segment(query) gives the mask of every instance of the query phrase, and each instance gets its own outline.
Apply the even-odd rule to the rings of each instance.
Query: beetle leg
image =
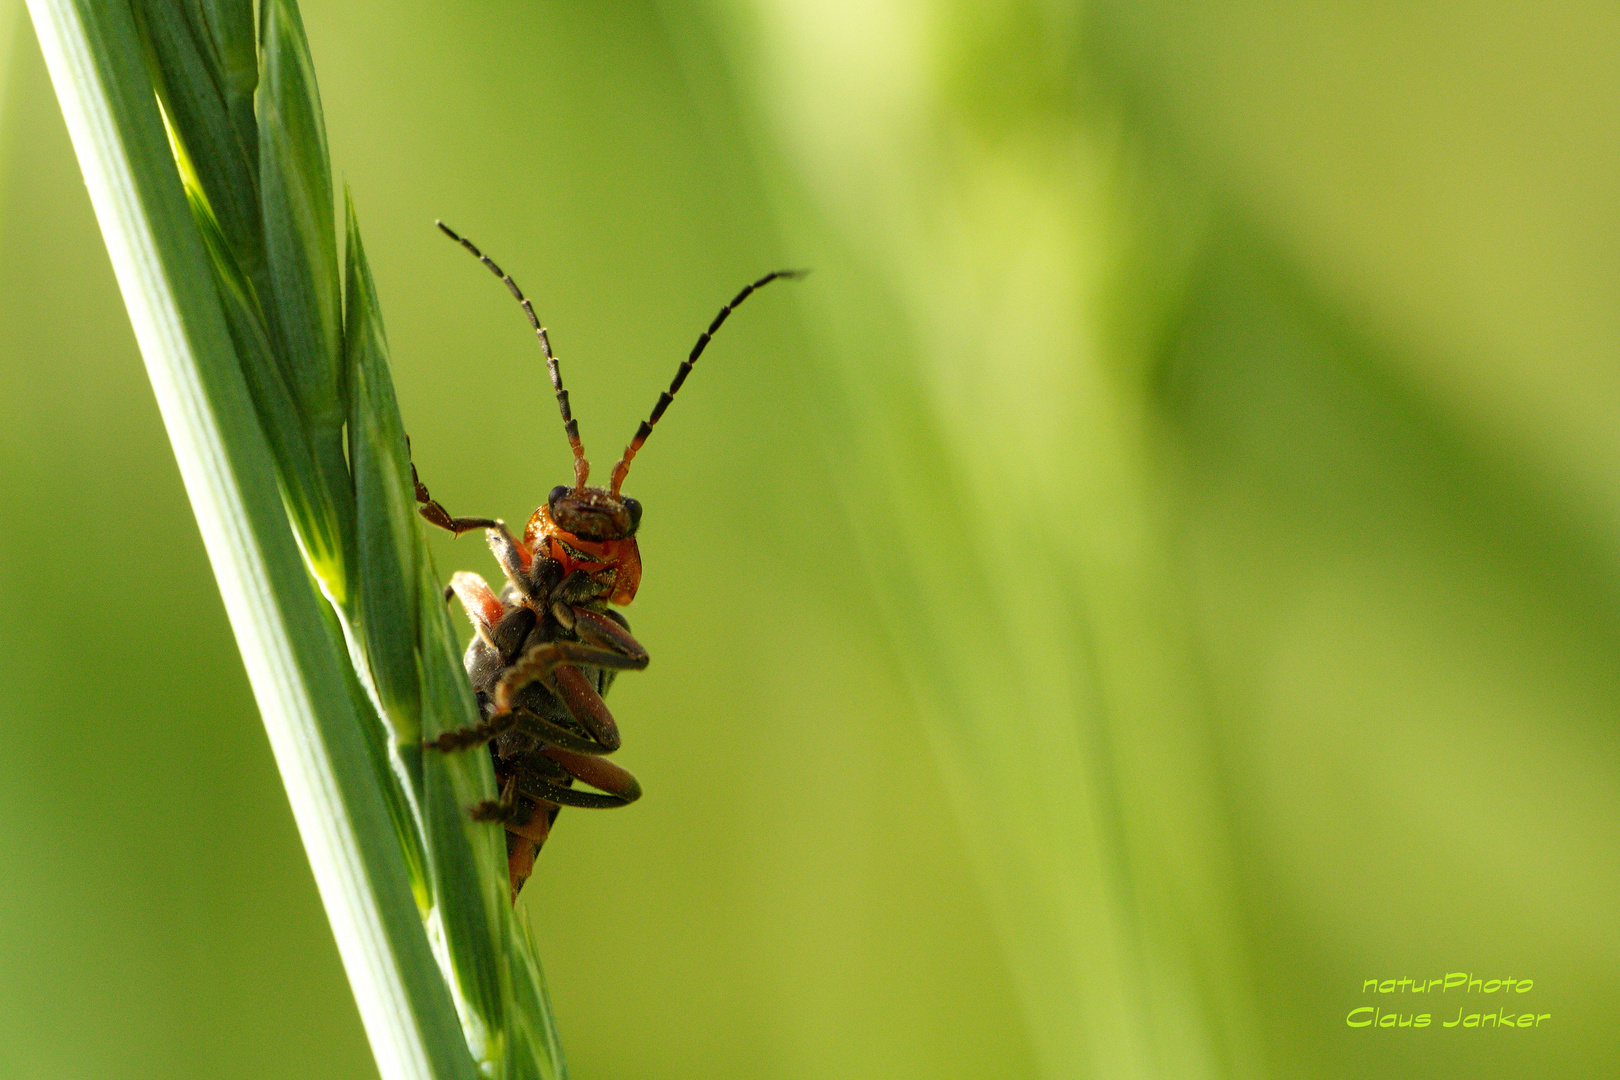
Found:
[[[519,801],[519,780],[514,776],[508,778],[502,787],[502,796],[497,800],[487,800],[472,807],[470,813],[474,820],[500,822],[512,833],[531,841],[537,850],[544,843],[557,808],[555,804],[537,806]]]
[[[540,750],[541,759],[531,758],[512,774],[517,792],[526,797],[551,804],[591,808],[606,808],[622,806],[637,800],[642,794],[640,785],[630,773],[603,757],[577,754],[551,747]],[[576,778],[600,790],[596,792],[579,790],[569,786]]]
[[[485,744],[516,725],[518,721],[517,714],[512,712],[497,712],[482,723],[443,732],[435,738],[423,741],[424,749],[436,749],[442,752],[449,752]]]
[[[575,631],[581,638],[594,645],[613,650],[637,662],[636,671],[646,667],[649,657],[646,651],[623,624],[609,615],[583,608],[574,608]]]
[[[572,776],[606,793],[612,802],[592,805],[626,805],[639,799],[642,793],[640,785],[633,775],[615,763],[599,756],[589,756],[575,753],[556,747],[547,747],[540,752],[559,765]],[[519,780],[519,790],[527,793],[525,784]]]
[[[585,641],[579,643],[559,642],[551,643],[595,654],[598,659],[572,662],[556,666],[551,673],[552,688],[571,714],[601,747],[599,754],[617,750],[621,742],[616,723],[593,680],[579,669],[579,665],[604,669],[610,674],[619,670],[642,670],[649,664],[648,654],[620,622],[606,615],[581,607],[569,609],[575,620],[575,629]],[[533,679],[520,675],[518,665],[513,665],[502,676],[502,683],[512,679],[511,694]],[[585,752],[581,747],[564,742],[553,742],[574,753]],[[500,687],[498,683],[496,693],[499,704]],[[611,657],[612,661],[604,662],[603,657]]]
[[[607,752],[617,750],[622,743],[615,720],[592,681],[576,667],[567,666],[557,669],[553,677],[556,693],[570,713]]]
[[[482,577],[473,572],[459,571],[452,576],[449,590],[461,603],[480,638],[493,646],[492,632],[505,614],[505,606]]]
[[[508,778],[503,785],[500,799],[481,802],[471,808],[473,820],[501,822],[509,832],[529,840],[538,848],[545,842],[558,804],[544,800],[540,806],[526,805],[517,798],[522,785],[517,776]],[[534,798],[527,792],[522,792],[527,798]]]
[[[599,695],[576,665],[617,670],[635,670],[646,666],[646,658],[628,657],[620,653],[577,642],[549,641],[535,645],[504,670],[494,687],[493,699],[497,713],[511,709],[513,695],[524,686],[549,679],[571,714],[606,751],[618,749],[620,741],[615,721]]]
[[[446,752],[480,745],[519,724],[519,712],[513,708],[513,694],[530,683],[552,679],[565,705],[606,754],[621,745],[616,723],[597,692],[573,664],[612,669],[634,669],[646,666],[646,661],[576,642],[550,641],[533,646],[506,668],[493,688],[494,712],[488,719],[478,724],[449,731],[423,743],[424,747]]]
[[[519,790],[526,796],[555,804],[591,809],[614,808],[627,805],[641,794],[638,783],[632,789],[632,797],[622,797],[618,795],[584,791],[533,780],[520,783]]]
[[[512,586],[526,599],[529,595],[530,566],[533,558],[511,534],[503,521],[496,520],[493,524],[486,526],[488,542],[492,552]]]
[[[578,754],[597,756],[612,752],[592,739],[583,737],[560,726],[544,717],[521,706],[514,710],[516,729],[534,737],[549,746],[554,746]]]
[[[442,505],[432,498],[424,484],[420,480],[413,462],[411,468],[416,501],[421,504],[419,511],[422,517],[432,524],[458,535],[479,528],[493,528],[501,524],[494,519],[472,518],[452,518]]]
[[[486,821],[496,821],[507,823],[514,821],[518,813],[516,794],[516,777],[509,777],[502,786],[500,798],[496,800],[485,800],[473,806],[470,811],[473,820]]]
[[[634,777],[624,770],[600,758],[584,757],[553,749],[542,751],[569,774],[601,788],[606,794],[579,791],[544,780],[509,778],[503,789],[503,801],[482,803],[472,810],[474,819],[502,821],[506,831],[510,893],[514,905],[524,884],[532,874],[535,857],[547,838],[561,805],[600,808],[623,806],[640,798],[641,789]],[[519,808],[528,799],[535,800],[526,811]]]

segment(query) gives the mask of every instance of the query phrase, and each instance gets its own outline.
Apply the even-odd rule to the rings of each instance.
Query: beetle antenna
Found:
[[[466,249],[503,282],[522,308],[535,332],[544,355],[550,379],[555,391],[569,444],[574,455],[575,491],[583,491],[589,474],[589,464],[586,459],[578,429],[578,424],[571,414],[568,393],[563,387],[558,360],[552,352],[547,332],[538,319],[529,300],[523,294],[513,279],[469,240],[459,235],[442,222],[436,220],[435,224],[443,233]]]
[[[732,312],[755,291],[778,279],[798,279],[808,274],[809,270],[784,270],[770,273],[744,287],[729,303],[725,305],[698,339],[687,359],[681,363],[668,389],[661,393],[647,420],[642,422],[619,462],[613,468],[610,491],[617,496],[627,474],[632,460],[650,435],[653,427],[660,419],[715,334]]]

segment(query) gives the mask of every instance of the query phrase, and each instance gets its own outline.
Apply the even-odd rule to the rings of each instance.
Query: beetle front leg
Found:
[[[428,490],[420,480],[415,465],[411,463],[412,478],[416,501],[420,504],[419,511],[422,517],[432,524],[458,535],[475,529],[496,527],[500,523],[493,519],[475,518],[452,518],[442,505],[432,498]]]
[[[530,595],[530,574],[531,556],[511,534],[503,521],[497,520],[487,527],[487,539],[491,550],[506,576],[516,590],[526,598]]]

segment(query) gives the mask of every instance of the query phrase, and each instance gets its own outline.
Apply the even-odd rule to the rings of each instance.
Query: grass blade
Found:
[[[216,292],[213,269],[184,196],[141,57],[142,47],[129,6],[88,0],[32,0],[30,10],[107,246],[292,805],[382,1076],[471,1080],[476,1074],[426,942],[345,673],[343,647],[330,630],[285,516],[268,451]]]

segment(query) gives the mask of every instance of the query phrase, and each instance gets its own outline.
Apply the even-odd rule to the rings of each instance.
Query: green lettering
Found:
[[[1412,981],[1410,978],[1403,978],[1399,981],[1398,985],[1404,993],[1410,986]]]
[[[1375,979],[1364,980],[1362,993],[1368,992],[1369,988],[1376,990],[1379,981]]]
[[[1353,1019],[1358,1013],[1375,1012],[1374,1007],[1360,1007],[1350,1012],[1347,1017],[1347,1026],[1354,1027],[1363,1027],[1370,1026],[1373,1022],[1372,1018],[1362,1021],[1357,1021]]]
[[[1379,1017],[1378,1026],[1383,1027],[1395,1026],[1397,1022],[1398,1018],[1397,1014],[1384,1014]]]
[[[1457,985],[1461,985],[1465,983],[1467,979],[1467,973],[1455,972],[1446,974],[1444,981],[1443,992],[1444,992]]]
[[[1520,980],[1520,984],[1515,992],[1522,993],[1528,992],[1533,987],[1533,980],[1526,979]]]
[[[1463,1027],[1476,1028],[1480,1026],[1481,1016],[1479,1013],[1470,1014],[1463,1019]]]
[[[1474,987],[1483,985],[1483,980],[1479,979],[1470,979],[1467,983],[1465,992],[1472,992]]]
[[[1380,993],[1388,993],[1393,992],[1396,982],[1393,978],[1380,983],[1378,988]]]
[[[1484,1026],[1484,1021],[1490,1021],[1490,1026],[1495,1027],[1499,1027],[1500,1017],[1500,1011],[1493,1013],[1483,1014],[1481,1018],[1481,1026]]]
[[[1431,1021],[1431,1015],[1427,1013],[1417,1015],[1413,1027],[1422,1028],[1429,1026]]]
[[[1529,1013],[1519,1014],[1517,1025],[1520,1028],[1534,1026],[1535,1017],[1534,1014]]]
[[[1511,978],[1503,980],[1503,984],[1504,990],[1510,990],[1518,980]]]
[[[1541,1014],[1537,1016],[1535,1026],[1538,1027],[1541,1020],[1550,1018],[1550,1014]]]
[[[1409,1014],[1408,1016],[1400,1017],[1399,1020],[1398,1026],[1403,1027],[1411,1027],[1413,1019]]]
[[[1434,979],[1429,982],[1427,990],[1431,992],[1434,987],[1443,983],[1443,979]]]
[[[1500,980],[1493,980],[1484,984],[1484,993],[1494,993],[1501,989],[1502,984]]]
[[[1456,1020],[1449,1022],[1443,1022],[1443,1026],[1447,1028],[1457,1027],[1461,1020],[1461,1007],[1459,1007],[1458,1017]]]

